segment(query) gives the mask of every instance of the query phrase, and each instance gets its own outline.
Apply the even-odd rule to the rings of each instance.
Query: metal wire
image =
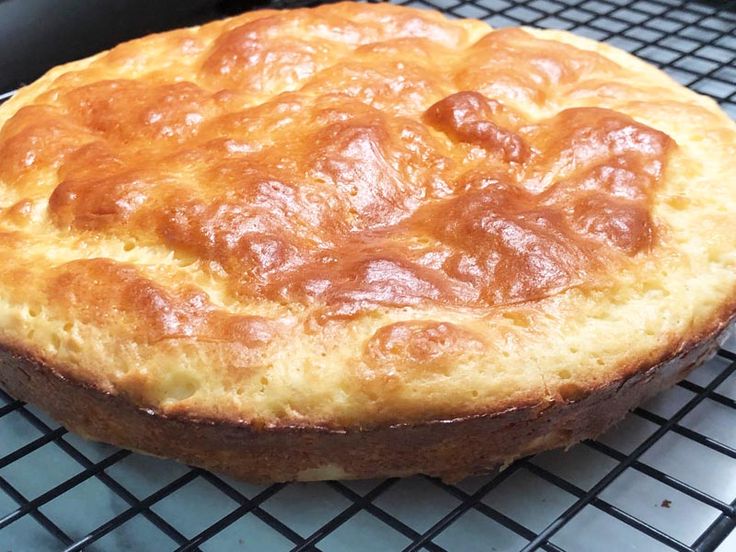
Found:
[[[33,519],[65,551],[84,550],[117,531],[129,521],[141,515],[172,542],[177,551],[197,551],[246,516],[253,516],[282,537],[295,551],[316,550],[349,521],[365,511],[407,541],[404,551],[445,551],[436,539],[469,512],[476,512],[513,533],[526,543],[520,547],[525,552],[540,550],[559,552],[564,550],[552,540],[589,506],[645,535],[669,549],[685,552],[706,552],[715,550],[736,527],[736,501],[728,502],[650,464],[643,458],[666,434],[676,434],[732,461],[736,461],[736,448],[682,424],[686,417],[706,399],[726,409],[736,422],[736,400],[718,391],[719,386],[736,372],[736,354],[722,349],[718,354],[724,366],[706,386],[686,380],[678,386],[692,396],[668,418],[644,408],[636,408],[633,415],[656,426],[655,430],[628,454],[600,441],[589,441],[582,445],[611,460],[615,465],[587,490],[530,460],[522,459],[470,492],[428,477],[421,480],[451,497],[457,504],[421,531],[379,505],[380,499],[396,487],[398,480],[392,478],[376,484],[365,495],[353,489],[349,483],[331,482],[325,484],[348,505],[307,534],[291,527],[289,521],[269,511],[268,502],[290,486],[282,484],[270,485],[249,497],[225,479],[193,467],[146,496],[137,496],[109,472],[132,454],[117,449],[95,461],[64,437],[69,437],[65,428],[51,426],[29,407],[0,391],[0,427],[11,416],[20,416],[41,435],[0,457],[0,488],[17,506],[11,511],[0,515],[0,549],[2,545],[2,530],[27,517]],[[732,116],[736,116],[736,1],[711,3],[676,0],[412,0],[399,3],[439,9],[453,16],[483,18],[495,25],[527,25],[562,28],[616,44],[672,73],[680,82],[713,96]],[[687,543],[603,498],[606,490],[627,470],[635,471],[719,512],[713,522],[695,539]],[[571,504],[545,526],[535,530],[485,501],[495,490],[525,471],[574,497]],[[91,479],[98,481],[125,504],[124,509],[84,535],[71,537],[43,508]],[[187,535],[154,510],[165,500],[196,481],[205,481],[237,506],[193,535]],[[47,446],[55,446],[80,467],[80,471],[30,500],[3,475],[3,469],[25,463],[33,454]],[[12,96],[12,91],[0,95],[0,102]]]

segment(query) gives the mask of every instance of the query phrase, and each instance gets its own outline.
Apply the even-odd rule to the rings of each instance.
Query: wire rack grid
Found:
[[[40,411],[0,392],[0,552],[34,550],[144,550],[215,551],[219,550],[426,551],[522,550],[569,551],[736,551],[736,399],[736,339],[731,339],[714,358],[674,388],[635,410],[622,423],[597,440],[584,442],[567,452],[552,452],[524,459],[496,475],[473,478],[452,486],[428,477],[366,481],[254,486],[198,469],[90,442],[68,432]],[[413,0],[404,4],[439,9],[452,16],[482,18],[497,27],[521,24],[564,29],[621,47],[661,67],[680,82],[717,99],[728,113],[736,118],[736,1],[711,3],[676,0],[475,0]]]

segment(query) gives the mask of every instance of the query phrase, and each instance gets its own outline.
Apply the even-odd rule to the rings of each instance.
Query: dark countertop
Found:
[[[232,0],[0,0],[0,94],[11,91],[38,78],[48,69],[58,64],[82,58],[113,46],[128,39],[159,31],[196,24],[268,5],[279,7],[309,3],[304,1]]]

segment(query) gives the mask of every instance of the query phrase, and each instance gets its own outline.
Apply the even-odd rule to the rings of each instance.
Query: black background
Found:
[[[252,8],[268,6],[282,7],[316,2],[297,1],[209,0],[0,0],[0,94],[13,90],[36,79],[48,69],[58,64],[88,56],[128,39],[181,26],[192,25],[238,13]]]

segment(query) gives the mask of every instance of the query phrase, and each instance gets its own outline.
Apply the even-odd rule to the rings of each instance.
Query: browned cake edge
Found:
[[[0,386],[12,396],[41,407],[70,430],[90,438],[159,456],[175,458],[184,462],[254,482],[344,478],[368,478],[426,473],[451,481],[490,470],[522,456],[569,445],[600,434],[647,398],[675,384],[716,352],[736,315],[736,305],[730,303],[708,324],[655,359],[642,361],[639,366],[621,370],[605,386],[585,390],[568,402],[525,404],[499,412],[480,413],[470,417],[368,428],[282,427],[257,427],[246,422],[208,420],[165,416],[80,382],[61,376],[53,364],[22,348],[0,343]]]

